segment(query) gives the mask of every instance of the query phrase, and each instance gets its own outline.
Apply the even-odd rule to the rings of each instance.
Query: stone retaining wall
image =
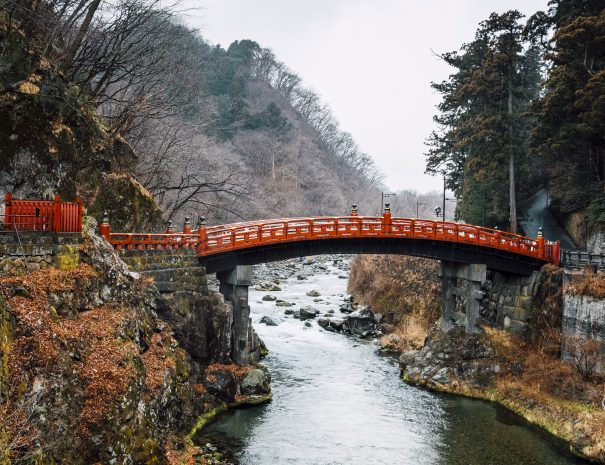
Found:
[[[0,232],[0,275],[15,275],[28,273],[51,267],[57,267],[63,269],[73,269],[79,262],[79,246],[82,241],[81,234],[65,234],[25,233],[16,234],[5,232]]]
[[[122,258],[131,270],[153,277],[158,290],[162,293],[185,291],[198,292],[208,292],[205,268],[200,265],[195,249],[186,250],[158,250],[136,251],[125,251],[120,254]]]
[[[586,369],[593,367],[594,372],[605,376],[605,300],[587,295],[577,295],[564,293],[563,298],[562,345],[562,359],[573,362],[575,358],[586,357]],[[565,284],[570,283],[577,276],[582,276],[578,273],[567,272],[565,276]]]

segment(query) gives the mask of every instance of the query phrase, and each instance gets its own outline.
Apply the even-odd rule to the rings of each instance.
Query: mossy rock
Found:
[[[76,247],[68,245],[61,245],[56,248],[55,254],[53,258],[56,266],[63,271],[69,271],[73,270],[77,268],[80,262],[80,256],[79,249]]]
[[[89,186],[90,190],[88,197],[94,198],[94,202],[88,206],[88,214],[100,219],[105,211],[109,213],[109,220],[113,231],[140,231],[157,229],[162,224],[162,214],[153,197],[138,181],[128,174],[109,173],[104,175]]]

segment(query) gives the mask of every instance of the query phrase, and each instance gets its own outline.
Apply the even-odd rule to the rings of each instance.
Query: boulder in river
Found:
[[[233,401],[237,393],[237,379],[234,373],[226,369],[220,368],[220,366],[211,366],[207,369],[204,383],[206,390],[224,400]]]
[[[267,283],[262,283],[256,286],[254,290],[263,291],[281,291],[281,288],[274,283],[270,282],[265,282]]]
[[[316,290],[310,290],[312,291],[308,291],[306,295],[310,297],[319,297],[321,294]]]
[[[356,305],[351,301],[347,301],[345,298],[345,302],[339,308],[340,312],[345,313],[351,313],[355,311],[356,309]]]
[[[419,354],[419,351],[415,350],[405,352],[400,355],[399,360],[399,364],[401,371],[405,371],[407,367],[415,363],[416,358]]]
[[[366,332],[368,332],[374,329],[375,322],[373,313],[367,308],[363,308],[365,309],[358,310],[348,315],[347,319],[347,323],[352,334],[356,335],[360,335]]]
[[[261,318],[260,323],[262,323],[268,326],[278,326],[281,322],[276,318],[266,315]]]
[[[335,319],[330,319],[329,324],[330,327],[337,331],[341,331],[343,330],[343,326],[345,322],[345,320],[343,319],[339,319],[333,318]]]
[[[241,381],[240,388],[243,395],[258,395],[270,392],[269,386],[271,379],[269,372],[264,368],[255,368],[246,374]]]
[[[268,295],[263,296],[262,300],[265,301],[275,301],[278,299],[275,296],[267,294]]]
[[[318,319],[318,325],[324,328],[328,327],[330,323],[330,319],[326,318],[327,317],[323,317]]]
[[[292,305],[292,304],[286,301],[282,300],[278,300],[277,299],[276,306],[281,307],[291,307]]]
[[[315,318],[317,315],[317,310],[309,306],[305,306],[300,309],[300,314],[299,318],[304,321],[305,320]]]

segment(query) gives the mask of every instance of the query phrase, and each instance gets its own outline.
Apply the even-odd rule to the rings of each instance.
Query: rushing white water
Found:
[[[272,373],[273,401],[267,405],[230,412],[198,437],[198,441],[219,443],[232,451],[235,461],[246,465],[297,464],[312,465],[447,464],[507,465],[518,464],[552,465],[580,463],[566,452],[563,445],[527,425],[515,416],[485,403],[457,397],[440,395],[401,382],[396,360],[376,355],[376,343],[324,331],[313,319],[309,328],[300,320],[284,315],[285,308],[276,306],[275,302],[263,302],[262,297],[268,293],[294,304],[293,310],[309,304],[324,313],[331,309],[335,311],[334,317],[342,317],[338,310],[345,293],[347,280],[338,278],[342,271],[326,260],[325,271],[314,266],[306,281],[295,278],[305,267],[300,261],[296,268],[280,267],[282,292],[250,291],[253,324],[271,352],[264,361]],[[258,322],[266,314],[282,320],[278,326],[267,326]],[[320,298],[306,296],[311,289],[321,292]]]

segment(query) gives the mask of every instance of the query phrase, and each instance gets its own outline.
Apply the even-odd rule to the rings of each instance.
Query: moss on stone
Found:
[[[65,271],[69,271],[73,270],[77,268],[80,262],[80,257],[79,248],[65,244],[58,247],[56,252],[54,256],[54,260],[56,265],[60,270]]]
[[[227,410],[229,407],[227,403],[222,403],[199,417],[187,436],[189,440],[199,431],[219,414]]]

